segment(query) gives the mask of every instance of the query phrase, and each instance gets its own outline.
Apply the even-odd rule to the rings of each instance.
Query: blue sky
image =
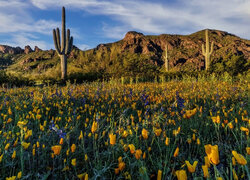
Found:
[[[145,35],[154,34],[181,34],[186,35],[206,28],[222,30],[226,31],[246,39],[250,39],[250,0],[0,0],[0,44],[6,44],[12,46],[19,46],[23,48],[29,44],[32,48],[36,45],[43,49],[54,49],[52,34],[52,29],[58,27],[61,29],[61,7],[66,6],[66,27],[70,29],[74,39],[74,44],[81,49],[95,48],[98,44],[113,42],[122,39],[127,32],[132,30],[144,33]]]

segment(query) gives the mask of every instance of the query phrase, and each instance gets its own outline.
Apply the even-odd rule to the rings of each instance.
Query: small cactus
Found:
[[[67,29],[67,35],[66,37],[65,18],[65,9],[66,8],[62,7],[62,32],[61,37],[62,35],[62,41],[60,38],[60,31],[58,27],[55,31],[55,29],[53,29],[53,38],[56,51],[58,54],[61,60],[61,79],[64,80],[66,79],[67,75],[67,54],[68,56],[71,51],[73,46],[73,39],[72,35],[70,38],[70,31],[71,30]]]
[[[164,60],[165,58],[165,64],[164,62],[165,66],[165,69],[168,73],[169,69],[169,65],[168,54],[168,46],[166,45],[165,55]]]
[[[207,28],[205,31],[206,45],[206,49],[205,51],[204,44],[202,44],[202,53],[204,57],[205,55],[205,66],[206,70],[208,70],[210,63],[210,57],[213,52],[213,49],[214,43],[213,41],[210,48],[209,45],[210,47],[209,43],[208,30]]]

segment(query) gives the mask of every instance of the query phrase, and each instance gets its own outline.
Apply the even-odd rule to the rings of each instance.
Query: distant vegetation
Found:
[[[96,48],[85,51],[83,51],[74,46],[68,56],[67,61],[67,81],[80,83],[88,81],[106,81],[112,79],[120,80],[121,78],[126,79],[132,78],[140,82],[160,80],[164,79],[166,81],[176,79],[180,80],[187,77],[194,78],[203,77],[210,78],[211,75],[222,80],[224,75],[233,80],[237,80],[243,76],[249,79],[250,59],[250,54],[249,50],[250,44],[250,40],[245,40],[222,31],[213,30],[209,30],[209,43],[214,42],[214,52],[210,55],[209,68],[206,70],[205,62],[205,58],[202,53],[202,44],[206,43],[204,30],[187,36],[173,35],[145,36],[143,34],[135,32],[128,32],[124,38],[118,42],[107,44],[99,44]],[[53,84],[62,82],[61,75],[60,59],[55,50],[41,51],[17,54],[0,53],[0,64],[1,78],[0,83],[16,85]]]

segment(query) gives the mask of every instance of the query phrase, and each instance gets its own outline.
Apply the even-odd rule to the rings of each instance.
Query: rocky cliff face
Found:
[[[5,45],[0,45],[0,52],[2,53],[15,54],[19,54],[23,53],[23,49],[19,48],[21,47],[15,47],[17,48],[13,47],[12,47]]]
[[[115,49],[122,53],[126,52],[133,53],[148,55],[157,65],[161,65],[164,63],[163,58],[163,53],[168,46],[169,61],[170,67],[177,70],[184,66],[201,70],[205,66],[204,61],[204,57],[202,54],[202,44],[205,44],[205,31],[203,30],[190,35],[170,35],[164,34],[156,36],[146,36],[140,33],[133,31],[128,32],[122,40],[118,42],[109,44],[102,44],[95,48],[94,54],[101,53],[108,53],[112,54],[112,48],[110,47],[116,46]],[[250,59],[250,41],[242,39],[236,36],[226,32],[217,30],[209,30],[209,38],[210,44],[213,40],[214,44],[214,52],[212,55],[211,59],[215,61],[225,56],[229,53],[232,53],[236,55],[244,55],[245,59]]]
[[[42,50],[39,47],[35,46],[34,51],[33,51],[29,45],[25,46],[24,49],[23,49],[19,47],[13,47],[6,45],[0,45],[0,53],[7,54],[21,54],[23,53],[28,54],[35,51],[36,52],[38,52]]]

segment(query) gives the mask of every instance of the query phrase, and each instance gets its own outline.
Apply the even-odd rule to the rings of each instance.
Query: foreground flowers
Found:
[[[113,134],[113,133],[109,135],[110,140],[110,144],[113,145],[117,144],[116,143],[116,134]]]
[[[68,177],[84,179],[90,175],[90,179],[102,178],[109,179],[142,179],[147,176],[151,179],[166,179],[170,176],[174,179],[180,179],[215,178],[220,174],[224,176],[224,172],[228,172],[230,179],[247,179],[247,162],[250,152],[247,135],[249,128],[249,115],[246,105],[246,99],[237,97],[244,91],[238,85],[230,86],[205,83],[200,86],[195,81],[191,85],[175,83],[165,85],[154,84],[122,86],[117,87],[113,85],[103,83],[70,86],[66,87],[60,87],[57,91],[53,88],[39,89],[31,92],[27,89],[20,88],[20,93],[16,88],[11,95],[9,90],[0,93],[0,112],[0,140],[1,144],[0,153],[0,175],[2,179],[9,177],[18,176],[18,172],[23,172],[23,178],[39,179],[37,173],[31,170],[39,167],[39,174],[45,175],[53,172],[54,179],[64,179]],[[185,105],[180,108],[179,104],[175,104],[175,91],[180,90],[180,95],[185,101]],[[7,113],[10,106],[12,114]],[[231,103],[236,103],[231,106],[227,106]],[[241,148],[237,147],[239,141]],[[235,89],[236,96],[232,93]],[[214,122],[208,117],[213,117]],[[216,143],[212,145],[208,143]]]
[[[239,155],[236,151],[232,151],[232,153],[236,160],[240,165],[246,165],[247,164],[247,160],[240,154]]]
[[[52,146],[51,149],[54,153],[54,155],[59,155],[62,148],[60,145],[54,145],[56,146]]]
[[[194,173],[197,165],[198,163],[198,161],[195,161],[192,166],[189,161],[185,161],[186,164],[189,172],[192,173]]]
[[[213,145],[209,144],[207,145],[205,145],[205,151],[207,155],[209,160],[212,164],[216,165],[220,163],[219,158],[219,156],[218,145],[211,146]]]
[[[187,180],[187,175],[185,170],[177,170],[175,173],[177,177],[178,180]]]

